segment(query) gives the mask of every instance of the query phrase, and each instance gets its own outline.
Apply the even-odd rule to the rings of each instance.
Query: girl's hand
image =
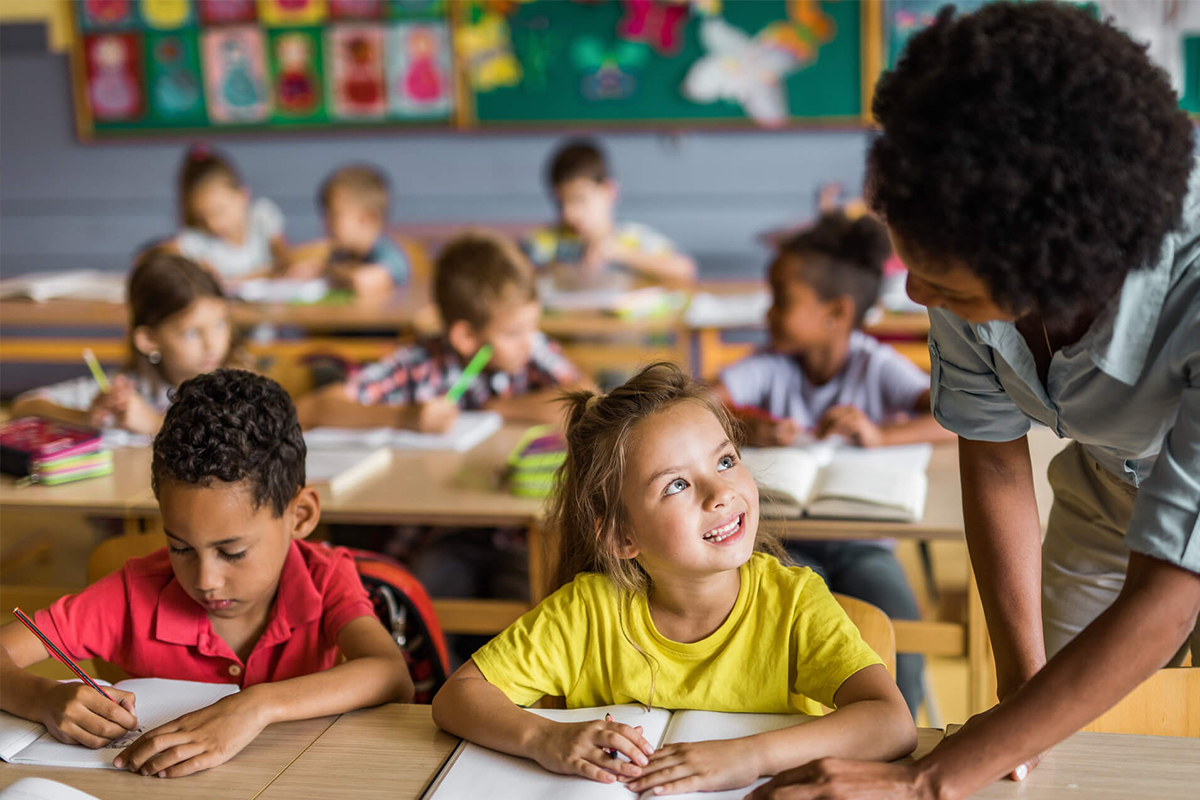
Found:
[[[862,410],[854,406],[844,405],[830,408],[818,423],[816,430],[817,437],[822,439],[832,435],[839,435],[863,448],[876,447],[884,444],[882,431],[869,418]]]
[[[125,375],[118,375],[113,379],[110,391],[98,393],[93,400],[89,410],[89,424],[95,427],[104,427],[110,425],[116,425],[124,416],[130,395],[134,392],[131,381]]]
[[[163,417],[137,392],[131,387],[128,391],[123,411],[116,416],[116,424],[120,427],[134,433],[152,436],[156,434],[161,426]]]
[[[577,775],[599,782],[612,783],[618,780],[627,781],[639,777],[655,749],[642,737],[642,727],[633,727],[616,722],[597,721],[577,723],[550,723],[534,746],[534,759],[547,770],[560,774]],[[629,762],[604,752],[607,747],[628,758]]]
[[[251,689],[225,698],[207,707],[185,715],[171,722],[145,733],[113,760],[113,766],[146,775],[156,775],[160,777],[180,777],[220,765],[236,755],[266,727],[266,721],[254,701]]]
[[[442,434],[448,432],[460,415],[458,405],[443,398],[439,398],[422,404],[419,410],[417,420],[417,431],[424,433]]]
[[[84,682],[57,683],[41,697],[42,708],[39,719],[55,739],[68,744],[76,744],[96,749],[137,729],[134,694],[109,687],[104,689],[116,702],[111,701]]]
[[[640,778],[630,783],[629,788],[636,792],[650,791],[655,795],[666,795],[690,792],[729,790],[747,786],[760,777],[761,772],[756,751],[747,737],[742,739],[670,744],[661,748],[651,757]]]

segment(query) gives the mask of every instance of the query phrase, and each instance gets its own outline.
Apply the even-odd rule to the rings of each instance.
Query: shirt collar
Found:
[[[276,596],[267,625],[254,648],[270,646],[287,640],[295,628],[320,618],[323,612],[323,597],[315,585],[299,545],[293,540],[283,565]],[[155,618],[154,638],[162,642],[201,648],[201,652],[210,655],[217,655],[217,642],[205,609],[187,594],[177,578],[173,577],[160,592]]]
[[[1166,295],[1171,282],[1175,255],[1173,237],[1166,237],[1158,260],[1153,266],[1129,271],[1118,294],[1092,324],[1078,344],[1085,347],[1096,367],[1122,383],[1133,385],[1141,374],[1156,331]],[[993,321],[972,325],[980,341],[1003,353],[1010,364],[1020,363],[1021,336],[1012,322]]]

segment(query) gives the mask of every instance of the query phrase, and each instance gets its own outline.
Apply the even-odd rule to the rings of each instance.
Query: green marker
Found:
[[[492,348],[490,344],[485,344],[475,355],[468,364],[462,374],[445,396],[447,400],[453,403],[457,403],[470,385],[478,375],[486,366],[492,356]]]
[[[111,391],[111,385],[101,368],[94,354],[90,348],[83,349],[83,357],[101,391],[106,394]]]

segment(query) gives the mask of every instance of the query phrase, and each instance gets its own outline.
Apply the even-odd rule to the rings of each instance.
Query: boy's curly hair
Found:
[[[246,482],[256,509],[268,504],[277,518],[282,515],[296,493],[306,485],[306,447],[294,404],[284,389],[274,381],[246,370],[220,369],[183,382],[173,393],[173,402],[153,443],[152,484],[156,496],[163,479],[209,487],[215,479],[225,483]]]
[[[1144,48],[1108,22],[1095,21],[1087,11],[1059,2],[997,2],[956,20],[952,6],[941,9],[934,24],[911,39],[898,65],[880,79],[871,108],[883,131],[871,145],[868,158],[868,199],[897,235],[920,255],[942,265],[958,259],[984,281],[995,300],[1021,314],[1035,309],[1044,317],[1071,319],[1099,308],[1118,291],[1129,270],[1145,267],[1159,253],[1165,236],[1178,225],[1192,162],[1192,131],[1165,73],[1149,61]]]

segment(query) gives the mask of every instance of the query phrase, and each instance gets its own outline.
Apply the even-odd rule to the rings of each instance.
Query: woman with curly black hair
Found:
[[[1162,666],[1184,656],[1200,610],[1200,170],[1194,169],[1193,134],[1165,75],[1126,34],[1066,3],[1002,3],[960,18],[945,7],[932,27],[913,38],[898,66],[880,80],[872,109],[882,128],[868,155],[868,199],[888,225],[898,253],[910,270],[908,294],[931,309],[932,410],[943,426],[959,434],[966,534],[996,657],[1000,703],[911,767],[823,760],[780,776],[751,795],[756,800],[795,800],[832,797],[962,798],[1005,774],[1022,779],[1044,751],[1104,712]],[[1025,435],[1035,421],[1074,441],[1050,465],[1055,498],[1043,547]],[[1192,635],[1193,659],[1200,650],[1200,631]]]

